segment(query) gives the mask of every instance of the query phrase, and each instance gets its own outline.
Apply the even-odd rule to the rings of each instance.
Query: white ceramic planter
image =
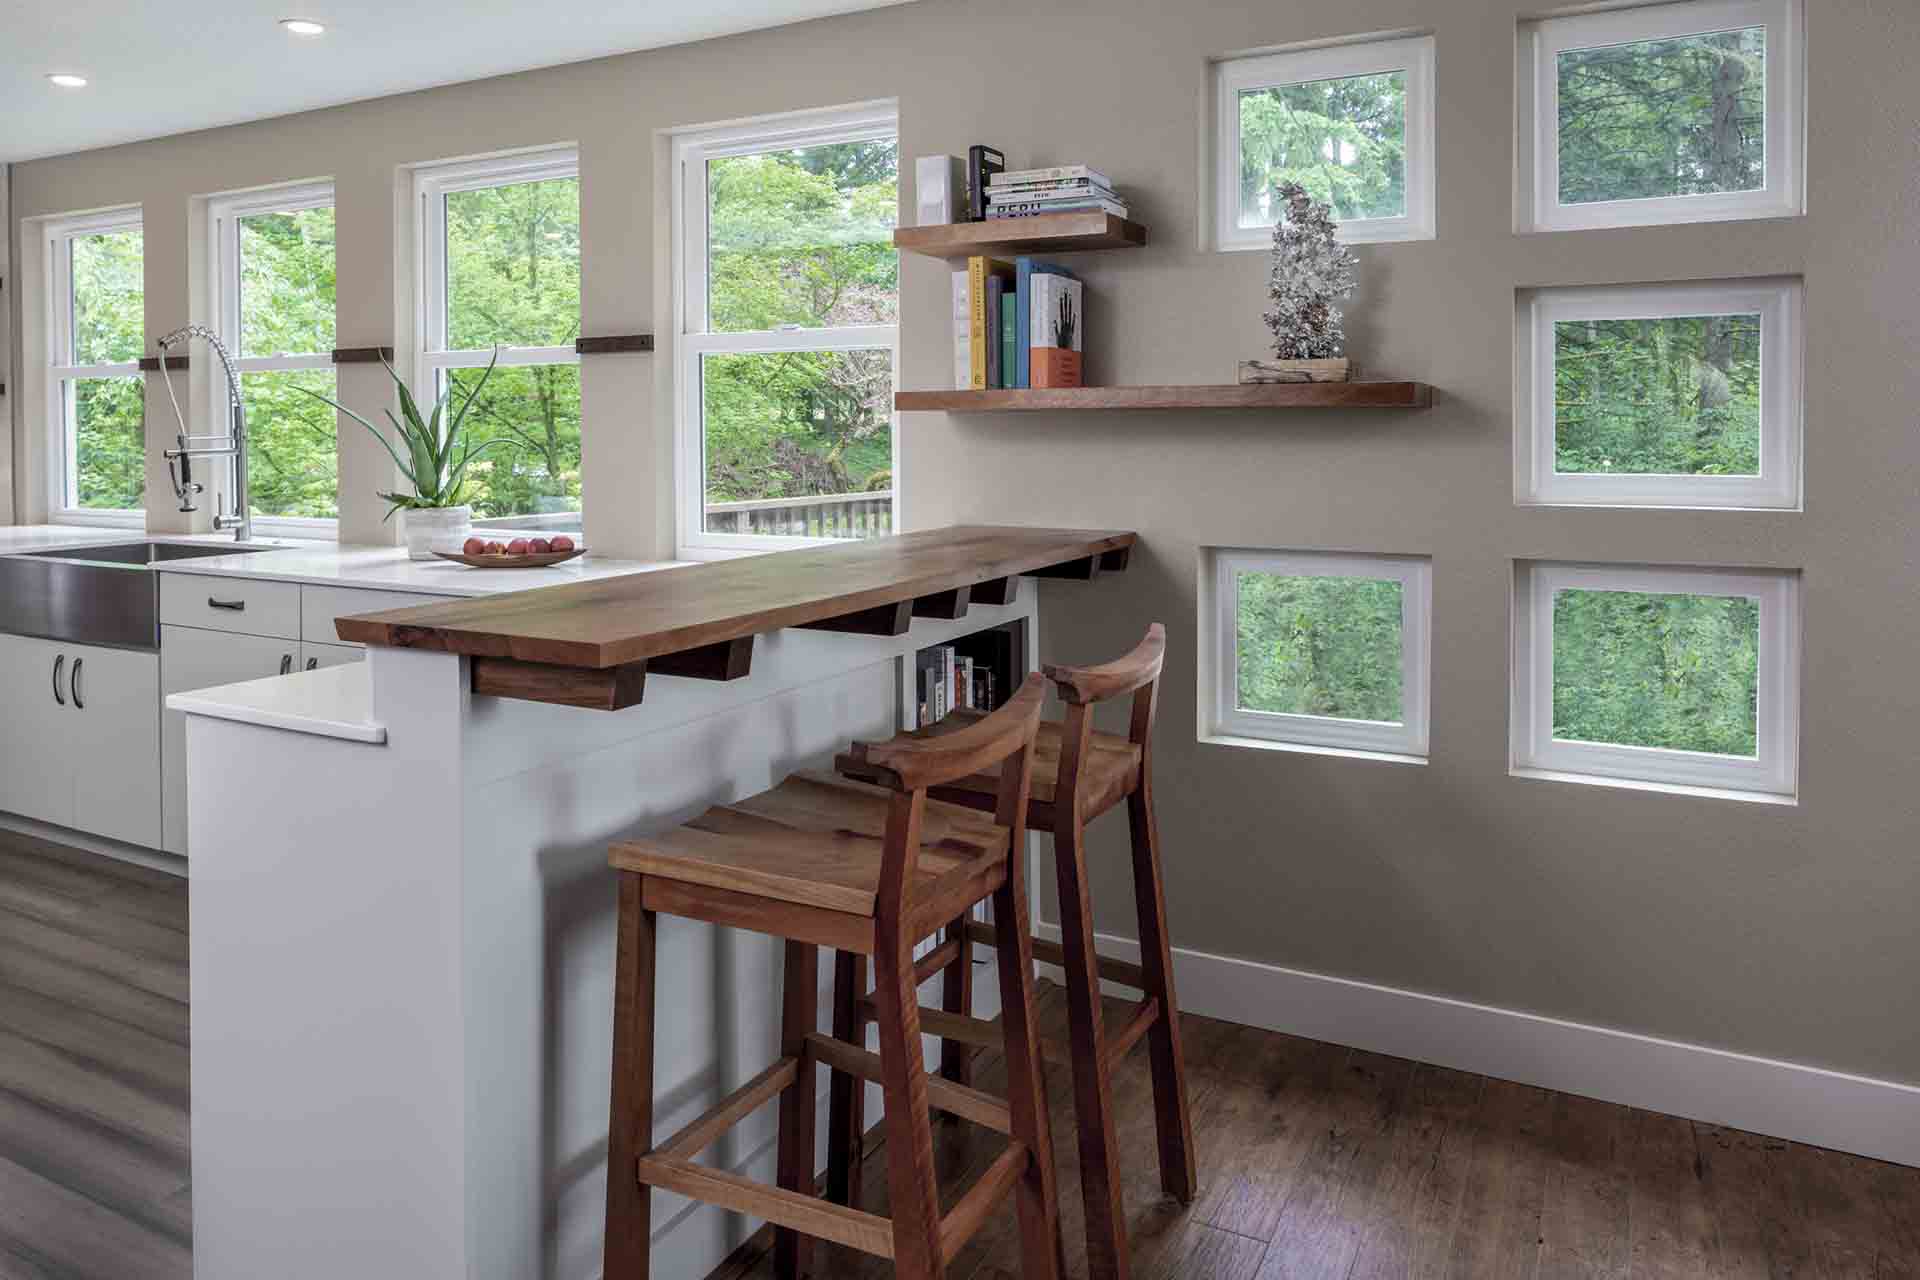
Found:
[[[460,550],[472,527],[472,510],[470,506],[444,508],[418,508],[402,510],[404,536],[410,560],[425,561],[434,559],[434,551],[456,552]]]

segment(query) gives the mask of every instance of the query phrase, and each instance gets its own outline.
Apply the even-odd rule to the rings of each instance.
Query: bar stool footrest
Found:
[[[930,1075],[926,1081],[929,1104],[934,1108],[1004,1134],[1011,1134],[1011,1118],[1008,1103],[994,1095]],[[878,1082],[883,1079],[880,1055],[820,1033],[812,1033],[807,1039],[809,1053],[816,1061],[864,1080]]]
[[[658,1187],[704,1203],[755,1216],[811,1237],[827,1240],[890,1260],[894,1255],[892,1223],[888,1219],[773,1186],[685,1159],[656,1153],[640,1157],[636,1171],[642,1185]]]
[[[1143,966],[1112,957],[1101,956],[1097,960],[1098,973],[1105,980],[1140,991],[1149,990]],[[1031,941],[1032,952],[1036,960],[1062,968],[1066,967],[1066,952],[1059,943],[1035,937]],[[991,946],[995,944],[997,937],[995,925],[982,921],[968,920],[965,927],[968,942]]]

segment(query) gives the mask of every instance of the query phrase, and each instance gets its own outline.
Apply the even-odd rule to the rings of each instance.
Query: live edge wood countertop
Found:
[[[1020,575],[1087,579],[1125,568],[1135,533],[994,526],[953,527],[755,556],[513,593],[340,618],[335,629],[343,641],[471,655],[474,692],[603,709],[638,704],[645,673],[725,680],[748,674],[754,635],[790,627],[873,635],[903,635],[912,616],[959,618],[969,602],[1006,603]]]

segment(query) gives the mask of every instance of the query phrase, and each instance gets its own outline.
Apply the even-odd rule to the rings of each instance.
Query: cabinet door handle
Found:
[[[66,660],[65,654],[57,655],[52,668],[52,690],[55,701],[61,706],[66,706],[66,699],[61,690],[61,680]]]
[[[209,608],[238,612],[244,611],[246,604],[245,599],[226,601],[209,596],[207,603]]]
[[[291,671],[293,659],[291,654],[283,654],[280,663],[279,670],[279,674],[283,676],[287,674]]]
[[[84,710],[85,706],[82,699],[81,676],[84,662],[84,658],[75,658],[73,665],[69,685],[73,703],[76,709]]]
[[[314,671],[317,667],[317,658],[307,658],[304,665],[304,670],[309,671]]]

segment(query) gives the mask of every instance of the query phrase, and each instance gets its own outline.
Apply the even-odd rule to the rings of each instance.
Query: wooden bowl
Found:
[[[506,554],[472,554],[435,551],[432,553],[439,558],[478,568],[521,568],[542,567],[558,564],[585,554],[584,546],[565,551],[516,555]]]

